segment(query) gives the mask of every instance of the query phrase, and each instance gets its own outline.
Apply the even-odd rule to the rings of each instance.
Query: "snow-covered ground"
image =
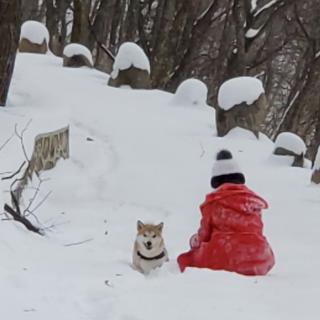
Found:
[[[213,109],[199,105],[183,108],[172,103],[173,95],[157,90],[144,91],[112,88],[107,86],[108,75],[85,68],[63,68],[61,59],[48,55],[19,54],[17,60],[7,108],[0,108],[1,144],[14,133],[15,124],[20,132],[32,118],[24,136],[28,154],[32,152],[32,139],[38,131],[58,129],[66,124],[70,124],[71,158],[65,161],[61,160],[56,168],[42,175],[51,179],[42,183],[39,201],[51,190],[51,195],[35,213],[46,230],[46,235],[42,237],[25,230],[22,225],[3,218],[0,222],[0,302],[0,319],[21,320],[85,320],[207,319],[284,320],[319,319],[320,269],[319,231],[320,223],[320,187],[310,185],[311,169],[290,168],[287,164],[270,157],[275,145],[262,134],[259,141],[243,130],[234,130],[225,138],[217,138],[215,134]],[[175,259],[179,253],[187,250],[190,235],[197,230],[200,216],[198,207],[210,189],[209,185],[211,169],[215,154],[220,148],[230,148],[246,175],[247,185],[269,201],[270,209],[264,212],[265,233],[276,254],[276,265],[266,277],[247,277],[221,271],[189,269],[180,275]],[[164,221],[164,236],[171,261],[146,277],[130,268],[137,219],[158,223]],[[0,152],[1,172],[15,171],[24,159],[19,140],[14,137]]]

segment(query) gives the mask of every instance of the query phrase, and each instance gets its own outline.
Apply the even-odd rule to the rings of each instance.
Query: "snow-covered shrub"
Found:
[[[312,182],[316,184],[320,184],[320,147],[319,145],[317,153],[313,167],[312,175],[311,180]]]
[[[268,104],[262,82],[258,78],[244,76],[246,77],[238,77],[228,80],[221,85],[218,94],[218,104],[216,118],[218,136],[224,136],[232,129],[238,127],[246,129],[251,131],[258,137],[260,126],[265,117]]]
[[[262,82],[258,79],[253,77],[244,76],[240,77],[233,78],[224,82],[221,86],[219,90],[218,97],[218,101],[219,107],[226,111],[240,104],[245,102],[247,106],[251,105],[265,92],[263,86]]]
[[[303,167],[304,167],[304,163],[305,161],[304,157],[306,152],[306,146],[303,140],[297,135],[293,133],[289,132],[281,132],[277,137],[275,143],[275,148],[273,153],[276,155],[283,156],[291,156],[293,157],[292,166]]]
[[[89,49],[87,48],[83,45],[76,43],[71,43],[66,46],[65,47],[63,51],[63,66],[72,67],[83,67],[81,66],[93,67],[93,62],[92,55]]]
[[[150,88],[150,63],[148,58],[144,52],[139,46],[134,43],[130,42],[125,42],[120,46],[113,65],[113,69],[108,85],[116,87],[120,87],[124,85],[129,86],[132,88],[143,89]]]
[[[19,47],[19,51],[21,52],[36,53],[45,54],[48,50],[49,38],[49,34],[48,30],[45,25],[37,21],[29,20],[22,24],[21,29]]]
[[[306,150],[306,146],[303,140],[297,135],[293,133],[289,132],[281,132],[277,137],[275,143],[275,149],[281,148],[290,151],[296,155],[305,154]]]
[[[207,97],[208,90],[206,84],[201,81],[200,80],[191,78],[186,80],[181,83],[177,89],[173,99],[173,103],[179,105],[187,106],[194,105],[206,105]]]

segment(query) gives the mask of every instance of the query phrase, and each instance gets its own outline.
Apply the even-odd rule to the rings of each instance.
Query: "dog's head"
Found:
[[[137,225],[137,230],[138,232],[137,237],[137,241],[140,246],[147,250],[151,250],[154,248],[160,247],[163,243],[162,232],[164,223],[157,224],[159,225],[149,224],[145,224],[138,220]]]

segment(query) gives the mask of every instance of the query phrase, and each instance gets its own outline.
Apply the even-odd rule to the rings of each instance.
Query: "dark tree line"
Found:
[[[51,35],[51,50],[57,54],[61,54],[65,44],[71,41],[81,43],[89,47],[94,54],[96,67],[110,73],[112,62],[112,54],[116,53],[120,44],[125,41],[134,41],[144,49],[150,60],[152,72],[152,87],[173,91],[185,78],[194,77],[206,82],[209,89],[209,103],[214,106],[217,104],[217,92],[223,81],[232,77],[246,75],[256,76],[263,81],[270,104],[263,130],[272,139],[281,131],[292,131],[301,136],[307,143],[309,156],[313,159],[316,149],[320,142],[320,55],[320,0],[161,0],[22,0],[23,21],[29,19],[39,20],[46,24]]]

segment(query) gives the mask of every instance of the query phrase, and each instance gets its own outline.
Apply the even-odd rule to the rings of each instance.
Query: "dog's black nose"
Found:
[[[146,245],[150,247],[152,244],[151,240],[150,242],[149,240],[146,244],[148,244]]]

